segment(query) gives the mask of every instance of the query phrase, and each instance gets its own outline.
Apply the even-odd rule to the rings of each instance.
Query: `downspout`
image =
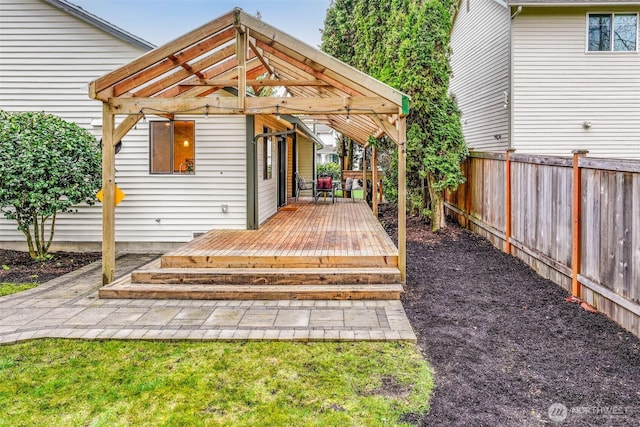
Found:
[[[513,34],[512,21],[521,13],[523,9],[522,5],[519,5],[511,16],[508,25],[508,39],[509,57],[508,61],[509,65],[509,72],[508,93],[506,97],[508,101],[508,109],[509,107],[508,116],[508,149],[513,149],[513,115],[514,111],[513,94],[513,40],[512,42]]]

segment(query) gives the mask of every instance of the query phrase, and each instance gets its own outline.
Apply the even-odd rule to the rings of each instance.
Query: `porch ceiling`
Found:
[[[113,114],[130,116],[115,130],[114,141],[118,141],[142,116],[153,114],[172,118],[174,114],[272,114],[311,115],[362,144],[366,144],[369,136],[380,136],[385,133],[394,141],[399,142],[399,135],[396,125],[397,120],[408,113],[408,96],[247,14],[238,8],[154,50],[90,83],[90,97],[104,102]],[[234,87],[237,91],[225,91]]]

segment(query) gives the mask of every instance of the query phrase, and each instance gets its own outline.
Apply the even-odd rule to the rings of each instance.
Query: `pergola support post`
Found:
[[[237,62],[238,84],[238,108],[240,111],[244,111],[246,104],[246,78],[247,56],[248,30],[237,28],[236,37],[236,54]]]
[[[377,151],[375,147],[372,147],[372,159],[371,163],[372,175],[372,204],[373,214],[377,219],[378,215],[378,197],[377,193],[378,183],[377,158]]]
[[[102,209],[102,283],[106,285],[114,281],[115,277],[115,143],[114,139],[115,123],[115,117],[108,103],[103,103],[102,156],[102,188],[103,192]]]
[[[363,173],[363,198],[366,203],[367,199],[367,152],[368,144],[363,145],[362,167]]]
[[[398,120],[399,143],[398,148],[398,249],[399,253],[398,266],[400,271],[403,284],[406,283],[406,268],[407,264],[406,243],[406,116],[401,116]]]

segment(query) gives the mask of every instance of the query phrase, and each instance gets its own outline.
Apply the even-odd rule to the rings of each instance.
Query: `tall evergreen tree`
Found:
[[[322,50],[412,96],[411,110],[407,120],[407,178],[409,193],[407,199],[414,203],[422,215],[430,211],[433,230],[445,226],[442,191],[455,188],[464,181],[459,166],[468,153],[461,130],[459,112],[455,103],[447,94],[450,73],[449,56],[449,35],[451,27],[451,1],[445,0],[335,0],[328,11],[323,34]],[[388,194],[394,199],[397,177],[397,164],[391,163],[394,170],[388,171]]]

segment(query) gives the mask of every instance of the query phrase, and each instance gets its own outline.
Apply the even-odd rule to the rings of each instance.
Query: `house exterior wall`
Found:
[[[88,97],[88,82],[143,54],[144,50],[134,47],[111,35],[40,0],[0,0],[0,108],[13,111],[46,111],[75,122],[88,129],[93,118],[101,118],[101,104]]]
[[[201,233],[213,229],[246,229],[246,126],[244,116],[211,116],[207,118],[183,116],[176,116],[175,120],[195,120],[195,174],[149,174],[149,147],[148,126],[142,123],[123,140],[123,148],[116,156],[116,184],[127,194],[127,198],[116,208],[116,241],[139,242],[161,241],[168,242],[185,242],[191,240],[195,233]],[[222,204],[228,205],[227,213],[222,211]],[[165,120],[161,118],[149,117],[148,120]],[[98,212],[99,221],[102,213]]]
[[[272,136],[269,143],[271,146],[271,159],[272,171],[271,178],[265,178],[264,173],[264,164],[266,153],[264,149],[263,139],[261,137],[257,142],[257,161],[258,201],[258,222],[261,224],[277,212],[278,182],[278,173],[277,144]],[[264,132],[264,126],[268,127],[270,132],[285,130],[284,128],[277,129],[272,122],[262,117],[257,116],[255,122],[255,135],[260,134]]]
[[[513,63],[513,145],[517,152],[569,156],[574,149],[588,149],[590,157],[640,158],[640,52],[586,52],[587,12],[640,12],[639,6],[609,7],[552,7],[525,7],[512,23]],[[585,121],[591,122],[591,128],[582,127]]]
[[[116,155],[117,185],[128,195],[116,209],[116,242],[121,247],[130,248],[129,243],[141,245],[184,242],[192,239],[194,234],[214,228],[246,229],[246,128],[244,116],[211,116],[196,120],[195,175],[149,175],[149,143],[148,124],[140,123],[123,140],[123,149]],[[0,0],[0,108],[10,111],[45,111],[77,123],[101,138],[101,103],[89,98],[87,83],[143,54],[144,50],[133,46],[112,35],[39,0]],[[70,243],[93,243],[97,249],[101,240],[101,205],[91,207],[81,206],[78,213],[59,215],[56,225],[55,247],[69,248]],[[16,223],[0,217],[0,247],[25,247],[23,234],[16,230]],[[222,213],[221,204],[229,205],[228,213]]]
[[[504,98],[509,90],[509,25],[510,13],[508,8],[503,4],[494,0],[461,0],[451,34],[451,65],[453,73],[450,83],[450,92],[455,98],[462,113],[461,119],[463,131],[468,146],[476,150],[487,151],[503,151],[508,148],[509,130],[509,110]]]
[[[315,178],[314,163],[314,143],[308,139],[298,138],[298,172],[300,176],[304,178],[310,187]],[[312,197],[312,191],[310,190],[300,191],[300,197]]]

